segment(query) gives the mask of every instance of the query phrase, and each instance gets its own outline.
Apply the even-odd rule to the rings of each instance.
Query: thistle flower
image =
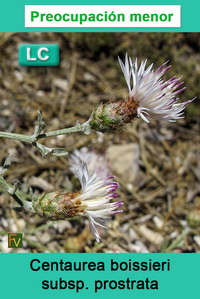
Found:
[[[151,119],[162,121],[168,121],[173,122],[183,117],[184,110],[187,104],[191,103],[194,99],[179,103],[177,95],[187,88],[182,86],[184,82],[180,82],[182,77],[178,78],[175,76],[166,81],[161,78],[171,66],[166,66],[168,62],[163,63],[160,67],[153,71],[153,64],[146,68],[147,60],[143,60],[139,66],[136,58],[134,62],[127,54],[125,58],[125,64],[119,57],[119,62],[127,84],[129,93],[127,99],[119,101],[115,103],[109,103],[106,105],[101,104],[93,113],[93,119],[91,123],[92,128],[103,132],[118,128],[131,121],[137,117],[141,117],[145,121],[149,123]]]
[[[111,215],[116,214],[122,212],[119,208],[123,205],[122,201],[110,202],[115,198],[119,197],[116,191],[119,186],[115,181],[109,170],[103,157],[99,156],[94,153],[88,152],[84,149],[81,151],[75,150],[71,158],[71,170],[79,179],[82,187],[81,194],[77,197],[87,206],[85,210],[85,214],[88,218],[90,222],[91,231],[98,242],[100,241],[100,236],[97,230],[97,227],[101,227],[106,228],[105,224]]]
[[[174,122],[177,119],[183,118],[183,113],[186,105],[194,100],[194,99],[184,102],[178,103],[177,95],[186,89],[186,87],[180,88],[184,82],[180,82],[182,77],[178,78],[175,76],[166,81],[162,80],[161,78],[171,67],[171,65],[167,66],[168,61],[162,64],[159,68],[154,71],[152,63],[147,69],[146,66],[147,60],[143,60],[140,65],[140,67],[138,67],[137,59],[133,62],[131,58],[126,55],[124,64],[119,57],[119,62],[127,84],[129,92],[129,97],[133,99],[138,105],[137,110],[137,116],[140,117],[147,122],[149,122],[149,118],[152,118],[156,120],[162,120]]]
[[[119,208],[124,204],[120,201],[110,202],[119,196],[116,192],[118,187],[118,183],[114,181],[114,177],[111,176],[103,158],[93,153],[88,152],[84,150],[79,151],[75,150],[70,160],[71,170],[77,177],[80,181],[81,186],[81,190],[76,192],[59,192],[55,191],[43,194],[33,205],[33,208],[37,214],[50,220],[63,220],[70,217],[77,216],[85,216],[89,219],[91,230],[97,242],[100,242],[101,238],[97,229],[99,227],[107,228],[105,225],[111,215],[123,212]]]

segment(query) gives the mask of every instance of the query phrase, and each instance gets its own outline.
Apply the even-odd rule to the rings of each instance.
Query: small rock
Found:
[[[45,232],[36,232],[36,234],[35,234],[38,240],[43,244],[47,244],[51,239],[51,235],[49,233]]]
[[[160,234],[157,232],[155,232],[146,227],[146,225],[142,225],[140,226],[139,227],[139,231],[140,233],[143,237],[157,246],[163,245],[161,244],[163,243],[164,239],[161,234]]]
[[[154,215],[153,220],[157,228],[161,229],[162,228],[164,224],[163,219],[162,221],[159,217],[155,216]]]
[[[12,248],[8,248],[8,237],[9,236],[5,235],[1,237],[1,241],[0,248],[3,253],[8,253],[12,251]]]
[[[58,223],[53,224],[53,226],[58,232],[62,234],[63,232],[64,234],[64,231],[72,228],[72,226],[70,222],[66,220],[67,221],[56,222]]]
[[[177,231],[173,231],[170,235],[171,240],[172,239],[175,239],[179,234],[179,232]]]
[[[200,247],[200,235],[196,235],[198,236],[194,236],[194,240],[199,247]]]
[[[90,73],[89,72],[85,72],[83,76],[83,77],[85,81],[89,81],[96,82],[96,78]]]
[[[139,240],[138,240],[133,244],[129,244],[130,252],[143,253],[149,253],[149,251],[145,245],[144,244],[144,243]]]
[[[66,91],[68,88],[68,81],[66,79],[62,79],[58,78],[56,79],[54,79],[54,85],[64,91]]]
[[[112,145],[108,148],[107,153],[106,155],[109,161],[109,163],[112,167],[113,171],[123,178],[123,179],[127,184],[130,183],[134,182],[137,177],[138,179],[139,163],[139,148],[138,144],[134,143],[130,143],[132,144],[118,145]]]
[[[138,239],[139,238],[137,233],[131,228],[129,230],[129,237],[131,242],[132,240],[132,242]]]

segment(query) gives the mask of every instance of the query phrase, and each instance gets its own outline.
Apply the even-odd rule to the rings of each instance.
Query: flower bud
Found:
[[[86,209],[87,205],[83,203],[80,199],[77,198],[80,192],[65,192],[67,193],[54,191],[52,192],[44,193],[34,202],[33,207],[34,211],[40,216],[45,218],[49,220],[62,220],[75,216],[80,215],[80,213],[84,213]]]
[[[161,77],[168,71],[171,66],[166,66],[167,62],[164,63],[154,71],[153,64],[146,68],[147,60],[143,60],[139,66],[136,58],[134,62],[127,54],[124,62],[119,58],[119,62],[126,82],[128,87],[128,97],[124,100],[119,101],[114,103],[102,104],[95,109],[92,115],[92,119],[90,123],[92,129],[103,132],[108,132],[119,128],[128,123],[132,122],[136,117],[141,118],[148,123],[153,119],[160,121],[166,121],[173,122],[184,117],[183,115],[185,107],[196,98],[183,102],[179,102],[178,94],[185,90],[186,87],[182,87],[184,82],[181,82],[181,76],[179,79],[175,76],[166,81]]]
[[[92,115],[92,119],[90,123],[92,129],[102,132],[109,132],[117,129],[128,123],[132,122],[132,121],[136,116],[137,118],[137,111],[138,103],[132,98],[126,98],[128,99],[118,101],[113,103],[111,102],[107,104],[102,104],[95,109]]]
[[[94,153],[75,150],[70,160],[71,170],[77,177],[80,181],[81,186],[81,190],[76,192],[61,192],[55,191],[44,193],[36,200],[33,203],[33,210],[41,217],[51,220],[63,220],[71,217],[78,216],[86,217],[89,219],[91,230],[96,241],[100,242],[101,237],[98,231],[98,227],[105,228],[107,222],[111,216],[122,212],[121,207],[124,203],[120,200],[115,199],[120,196],[116,192],[119,186],[115,179],[111,174],[102,156],[99,156]]]

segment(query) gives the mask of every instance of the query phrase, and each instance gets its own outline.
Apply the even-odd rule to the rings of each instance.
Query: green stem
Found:
[[[84,123],[76,126],[59,130],[57,130],[49,132],[36,135],[34,134],[29,136],[27,135],[13,133],[7,132],[0,132],[0,138],[5,138],[17,140],[24,142],[31,143],[35,142],[35,141],[43,138],[52,137],[60,135],[63,135],[78,132],[89,133],[89,127],[90,129],[89,121],[88,121]]]
[[[89,125],[88,121],[86,122],[81,125],[82,124],[72,127],[53,131],[41,134],[40,133],[37,137],[37,140],[43,138],[52,137],[60,135],[71,134],[69,133],[84,132],[82,133],[86,132],[87,129]]]
[[[26,135],[7,132],[0,132],[0,138],[5,138],[17,140],[28,143],[33,145],[39,149],[43,156],[49,154],[47,153],[52,153],[53,155],[62,156],[67,154],[67,152],[65,149],[55,148],[49,148],[43,145],[36,141],[40,139],[62,135],[73,133],[80,132],[87,134],[89,134],[91,129],[90,124],[91,119],[88,120],[88,121],[82,124],[77,125],[73,127],[53,131],[45,133],[40,133],[43,128],[44,128],[44,124],[42,123],[43,127],[37,127],[36,128],[35,133],[32,135]],[[41,125],[42,120],[40,120],[39,126]]]
[[[0,184],[4,190],[6,190],[14,199],[20,206],[20,207],[24,208],[28,210],[32,210],[32,203],[21,198],[21,195],[19,198],[19,194],[16,193],[16,188],[13,188],[10,184],[9,185],[1,175],[0,178]]]
[[[88,122],[86,122],[86,123],[72,127],[59,130],[52,131],[50,132],[44,133],[37,135],[29,135],[31,136],[26,135],[13,133],[7,132],[0,132],[0,138],[6,138],[11,139],[18,140],[23,142],[32,143],[39,139],[50,137],[54,137],[55,136],[68,134],[78,132],[85,132],[85,131],[87,128]]]
[[[0,138],[6,138],[10,139],[19,140],[23,142],[31,143],[35,141],[33,138],[33,134],[32,136],[28,136],[26,135],[13,133],[7,132],[0,132]]]

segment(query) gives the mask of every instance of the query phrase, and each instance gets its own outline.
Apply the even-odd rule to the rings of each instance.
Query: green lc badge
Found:
[[[59,46],[56,44],[23,44],[19,46],[18,51],[18,61],[19,65],[26,66],[58,66],[60,57],[59,52]]]

